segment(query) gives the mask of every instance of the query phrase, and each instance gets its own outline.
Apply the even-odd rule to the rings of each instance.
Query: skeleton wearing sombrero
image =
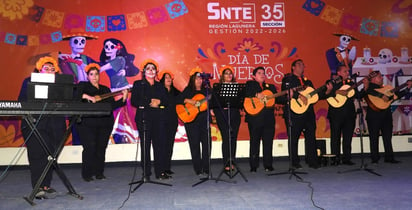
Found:
[[[350,69],[350,73],[352,76],[352,65],[355,60],[356,56],[356,47],[354,46],[350,49],[347,48],[352,40],[359,41],[358,39],[351,35],[343,33],[335,33],[334,36],[339,36],[340,43],[337,47],[329,49],[326,52],[326,57],[329,67],[332,77],[332,75],[336,75],[337,69],[339,65],[344,65]]]
[[[83,54],[86,44],[86,40],[90,40],[97,39],[97,36],[87,35],[83,33],[74,33],[64,36],[63,35],[63,40],[68,40],[71,48],[71,54],[59,54],[59,65],[63,73],[73,75],[75,82],[77,83],[81,81],[87,81],[87,75],[84,69],[88,64],[97,62],[90,57]]]

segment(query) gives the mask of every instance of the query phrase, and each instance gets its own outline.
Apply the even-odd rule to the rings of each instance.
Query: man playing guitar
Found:
[[[315,135],[316,131],[316,122],[314,109],[311,103],[303,113],[299,114],[295,113],[292,107],[291,116],[291,120],[292,126],[289,126],[288,115],[289,110],[288,106],[284,106],[284,117],[287,128],[291,128],[290,145],[291,143],[289,154],[292,161],[292,166],[296,169],[302,168],[298,155],[298,140],[302,132],[304,133],[305,141],[305,152],[309,166],[310,167],[315,169],[319,167],[317,160],[316,143],[316,139]],[[291,66],[291,73],[285,75],[285,76],[282,80],[282,85],[281,87],[282,91],[290,89],[290,96],[291,100],[295,100],[299,99],[299,103],[302,107],[308,105],[309,99],[304,95],[296,91],[292,91],[293,88],[300,86],[304,86],[313,88],[312,82],[303,76],[305,66],[302,59],[296,59]],[[332,85],[328,83],[325,85],[327,94],[331,91]],[[315,91],[320,94],[319,98],[324,98],[325,91]],[[278,99],[286,104],[287,98],[284,96]]]
[[[392,116],[390,106],[383,110],[378,110],[374,109],[373,101],[368,100],[368,105],[366,119],[368,126],[369,135],[370,141],[371,159],[373,164],[377,164],[380,158],[379,155],[379,133],[381,131],[384,145],[385,153],[384,161],[388,163],[399,163],[400,161],[394,159],[392,144],[392,129],[393,131]],[[369,76],[369,81],[364,83],[367,95],[366,98],[371,98],[368,96],[374,96],[381,99],[386,102],[391,101],[393,97],[401,98],[408,93],[412,85],[412,80],[410,80],[406,83],[408,87],[402,91],[390,91],[395,95],[389,96],[378,91],[379,89],[383,88],[383,78],[382,74],[378,71],[374,71],[370,73],[370,75],[374,73],[374,76]]]
[[[337,96],[340,95],[345,96],[344,104],[339,107],[335,107],[330,104],[328,111],[328,117],[330,124],[331,133],[331,137],[330,146],[332,154],[336,155],[336,160],[331,164],[335,165],[339,165],[341,160],[344,165],[351,165],[355,164],[351,160],[351,145],[353,133],[355,126],[356,115],[354,102],[353,99],[355,97],[350,97],[346,98],[348,91],[341,88],[345,85],[353,86],[353,82],[349,78],[349,69],[346,65],[341,65],[337,67],[337,76],[340,76],[342,78],[342,82],[334,83],[332,91],[327,95],[328,98],[332,98],[338,101]],[[343,150],[343,155],[341,158],[341,136],[343,136],[342,146]],[[355,94],[358,94],[356,88],[354,88]]]

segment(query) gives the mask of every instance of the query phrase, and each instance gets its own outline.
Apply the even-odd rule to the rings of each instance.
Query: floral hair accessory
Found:
[[[115,47],[118,51],[119,50],[123,48],[119,42]]]
[[[171,71],[167,70],[163,70],[158,74],[158,78],[161,79],[163,78],[165,74],[169,74],[173,81],[174,77],[174,75]]]
[[[85,72],[87,72],[87,74],[90,70],[94,69],[97,69],[100,73],[100,68],[99,64],[95,63],[92,63],[88,64],[85,68]]]
[[[190,72],[189,75],[192,76],[196,74],[197,73],[202,73],[202,69],[201,68],[197,66],[198,67],[193,68]]]
[[[37,70],[41,70],[44,64],[49,63],[51,63],[54,67],[55,68],[55,72],[58,73],[61,71],[55,59],[51,57],[47,56],[40,58],[36,63],[36,68]]]
[[[141,63],[140,68],[141,69],[144,71],[145,67],[149,64],[153,64],[156,68],[157,71],[159,71],[159,67],[158,63],[154,60],[150,58],[146,59]]]
[[[219,70],[219,74],[222,75],[223,75],[224,71],[226,70],[230,70],[232,74],[234,74],[234,70],[232,66],[226,65],[222,66]]]

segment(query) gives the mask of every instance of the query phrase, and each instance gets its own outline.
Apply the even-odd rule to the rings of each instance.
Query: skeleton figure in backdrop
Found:
[[[349,45],[352,40],[359,41],[358,39],[351,35],[343,33],[335,33],[334,36],[338,36],[340,41],[339,46],[329,49],[326,52],[326,57],[329,67],[331,75],[331,79],[333,77],[332,76],[337,74],[337,70],[338,66],[343,65],[350,69],[349,70],[350,75],[352,75],[352,65],[356,58],[356,48],[354,45],[353,47],[349,49]]]
[[[88,64],[93,63],[97,63],[93,59],[86,55],[82,54],[86,46],[86,40],[94,40],[99,37],[78,32],[80,33],[74,33],[64,36],[63,35],[63,40],[69,41],[70,46],[71,50],[71,54],[63,54],[59,52],[58,60],[59,66],[63,74],[68,74],[73,75],[75,84],[83,81],[88,81],[87,77],[87,73],[85,72],[85,68]],[[80,145],[80,139],[75,124],[72,128],[72,145]]]
[[[101,71],[105,71],[110,78],[110,82],[111,90],[114,91],[127,87],[131,87],[126,78],[127,77],[131,77],[137,75],[139,72],[139,70],[133,63],[135,56],[127,52],[126,47],[121,41],[113,38],[109,38],[111,39],[106,39],[103,43],[103,48],[100,55],[100,59]]]
[[[82,54],[86,46],[86,40],[93,40],[98,38],[92,35],[87,35],[83,33],[74,33],[76,34],[71,34],[63,36],[63,40],[68,40],[71,48],[71,54],[61,54],[59,51],[59,66],[61,69],[63,74],[68,74],[73,75],[75,83],[82,81],[87,81],[87,75],[84,69],[88,64],[93,63],[97,63],[93,59],[86,55]]]
[[[126,47],[119,39],[110,38],[103,41],[103,49],[101,50],[100,57],[101,72],[106,72],[110,80],[110,88],[112,92],[119,91],[126,88],[130,88],[133,86],[127,81],[126,77],[131,77],[136,75],[139,73],[139,69],[133,64],[135,56],[127,52]],[[137,130],[133,128],[133,118],[129,116],[134,116],[134,113],[132,113],[130,108],[129,110],[130,104],[126,105],[114,111],[115,121],[113,132],[112,131],[114,143],[130,143],[135,137],[129,135],[134,133],[137,134]]]

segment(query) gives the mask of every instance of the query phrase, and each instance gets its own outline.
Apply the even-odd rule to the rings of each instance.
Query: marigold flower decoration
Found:
[[[54,65],[55,71],[56,73],[60,73],[61,71],[55,59],[51,57],[47,56],[40,58],[36,63],[36,69],[40,71],[42,68],[44,64],[48,63],[52,63],[53,67]]]
[[[189,76],[192,76],[196,74],[197,73],[202,73],[202,69],[201,68],[197,66],[197,67],[194,68],[190,71]]]
[[[169,74],[173,81],[174,77],[174,75],[171,71],[167,70],[161,70],[163,71],[159,72],[158,77],[159,80],[162,79],[165,74]]]
[[[3,17],[8,18],[13,21],[17,18],[18,19],[22,19],[24,15],[30,14],[29,13],[29,8],[33,6],[34,4],[33,0],[22,0],[16,1],[4,0],[0,0],[0,13]]]
[[[92,63],[88,64],[85,68],[85,72],[89,72],[92,68],[94,68],[98,70],[100,73],[100,65],[96,63]]]
[[[226,65],[222,66],[219,70],[219,74],[222,75],[223,75],[223,74],[225,70],[229,70],[233,73],[231,74],[234,74],[234,70],[232,66]]]
[[[156,70],[159,71],[159,67],[158,63],[154,60],[150,58],[146,59],[140,64],[140,69],[144,70],[144,69],[147,64],[151,64],[150,63],[155,65],[156,66]]]

